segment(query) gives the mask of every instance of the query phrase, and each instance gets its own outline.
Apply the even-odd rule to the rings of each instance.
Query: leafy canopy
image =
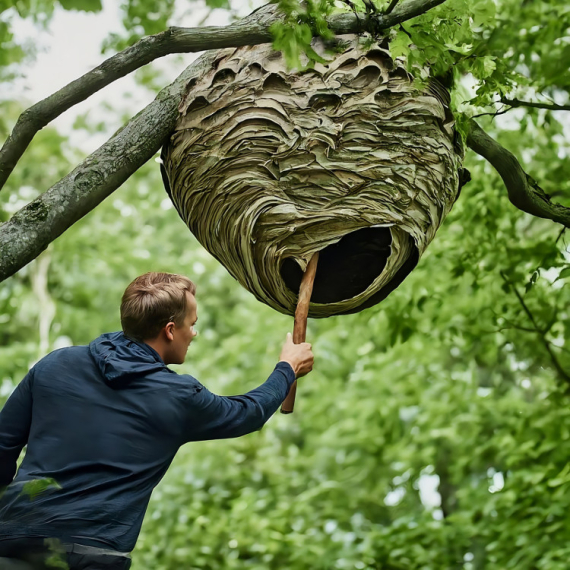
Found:
[[[390,49],[393,57],[405,57],[409,71],[419,78],[425,77],[425,68],[430,68],[432,75],[452,80],[458,90],[453,99],[455,109],[468,117],[486,111],[494,110],[494,104],[505,96],[528,97],[541,96],[543,101],[559,96],[565,97],[560,91],[567,92],[570,85],[570,44],[568,33],[570,26],[570,9],[564,0],[531,0],[523,2],[516,0],[449,0],[424,14],[383,33],[390,36]],[[324,17],[334,12],[348,11],[350,3],[358,12],[365,12],[369,7],[361,0],[344,3],[338,0],[322,0],[306,3],[302,8],[293,0],[282,0],[279,5],[287,15],[286,22],[274,25],[275,38],[274,47],[283,52],[292,67],[303,68],[300,57],[304,53],[308,60],[306,66],[320,60],[311,47],[312,31],[326,39],[332,38]],[[374,2],[376,13],[386,12],[389,2]],[[463,88],[467,77],[470,91]]]
[[[500,570],[515,568],[566,570],[570,553],[570,404],[568,392],[570,321],[570,260],[567,235],[550,222],[523,214],[509,204],[499,176],[483,161],[469,154],[465,162],[473,177],[414,273],[384,303],[356,315],[309,322],[308,336],[316,353],[315,371],[300,382],[295,415],[277,416],[260,432],[235,440],[197,443],[184,447],[154,494],[134,557],[133,569],[175,570],[183,568],[278,570],[379,569],[418,570],[446,568]],[[84,344],[100,333],[119,328],[118,304],[124,287],[135,276],[151,269],[185,273],[197,282],[201,334],[180,372],[189,372],[218,394],[242,393],[258,385],[270,373],[292,320],[269,309],[248,295],[191,236],[164,193],[157,165],[151,161],[106,201],[53,244],[48,251],[0,287],[0,398],[5,399],[33,362],[50,350],[69,343]],[[441,27],[433,47],[422,26],[437,26],[430,14],[395,31],[394,45],[421,67],[423,54],[416,47],[423,41],[435,63],[450,57],[452,69],[483,65],[473,76],[478,92],[469,105],[479,108],[501,93],[494,85],[516,89],[516,95],[568,97],[567,45],[568,11],[561,2],[499,2],[491,19],[472,29],[471,18],[460,25],[445,10],[460,10],[454,2],[438,8]],[[556,115],[535,109],[522,109],[494,135],[520,158],[548,193],[570,205],[569,140]],[[1,221],[71,169],[79,153],[65,135],[49,127],[39,133],[0,196]],[[5,139],[22,108],[21,102],[2,101],[0,128]],[[458,85],[457,107],[474,97]],[[76,129],[99,129],[86,119],[77,122]],[[13,48],[2,43],[1,58]],[[451,56],[440,45],[454,44]]]

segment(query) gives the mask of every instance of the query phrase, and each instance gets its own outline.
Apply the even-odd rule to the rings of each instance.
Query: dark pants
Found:
[[[131,565],[131,559],[123,556],[117,556],[109,554],[101,554],[69,552],[71,545],[54,542],[47,547],[43,539],[10,539],[0,541],[0,570],[52,570],[56,569],[83,570],[128,570]]]

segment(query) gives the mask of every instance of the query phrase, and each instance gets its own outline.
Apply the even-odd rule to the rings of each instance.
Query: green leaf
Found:
[[[398,31],[394,39],[392,39],[389,45],[390,55],[395,58],[402,56],[407,57],[410,53],[410,46],[412,42],[411,38],[405,33],[401,31]]]
[[[406,343],[408,341],[415,331],[412,327],[406,325],[402,328],[401,335],[401,339],[402,343]]]
[[[483,79],[487,78],[496,70],[496,64],[495,57],[489,56],[482,57],[476,58],[472,64],[471,69],[476,78]]]
[[[75,10],[89,12],[98,12],[102,10],[102,4],[101,0],[57,0],[64,10]]]
[[[570,266],[567,266],[561,270],[556,280],[563,279],[570,277]]]
[[[230,4],[228,0],[206,0],[206,5],[209,7],[219,9],[226,9],[230,7]]]
[[[50,488],[61,489],[61,486],[52,478],[41,478],[25,482],[22,488],[21,494],[29,495],[31,501],[33,500]]]
[[[473,4],[472,10],[473,18],[473,23],[477,26],[481,26],[485,24],[491,23],[495,18],[496,10],[495,2],[492,0],[476,0]]]

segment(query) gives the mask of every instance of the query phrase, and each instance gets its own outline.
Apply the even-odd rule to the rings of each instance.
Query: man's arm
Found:
[[[260,429],[275,412],[286,396],[295,379],[295,373],[291,365],[287,362],[279,362],[265,383],[253,390],[243,395],[226,397],[215,395],[200,384],[193,388],[192,394],[187,402],[187,418],[185,437],[185,441],[195,441],[238,437]]]
[[[33,368],[20,383],[9,398],[0,412],[0,489],[11,483],[16,472],[18,458],[23,447],[27,444],[30,429],[32,413],[32,396],[31,383],[33,379]]]
[[[275,412],[287,395],[296,378],[304,376],[312,370],[314,360],[311,345],[307,343],[294,344],[289,332],[280,356],[280,360],[272,373],[264,384],[242,396],[222,397],[211,393],[197,381],[187,402],[187,418],[185,436],[185,441],[192,441],[239,437],[260,429]]]

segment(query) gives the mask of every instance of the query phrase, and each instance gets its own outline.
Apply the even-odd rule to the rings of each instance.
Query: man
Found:
[[[72,570],[103,569],[125,570],[130,567],[130,552],[135,545],[152,490],[164,475],[179,448],[185,442],[236,437],[259,430],[282,403],[295,379],[308,373],[314,364],[310,344],[294,345],[289,334],[276,367],[264,384],[242,396],[222,397],[212,394],[192,376],[175,374],[166,365],[183,363],[189,346],[196,334],[194,327],[198,319],[194,285],[187,277],[163,273],[148,273],[132,281],[123,295],[120,314],[123,332],[104,334],[89,345],[56,350],[37,363],[15,390],[0,413],[0,487],[8,486],[0,500],[0,568],[46,568],[46,558],[54,555],[45,539],[56,539],[55,546]],[[18,455],[27,443],[27,452],[14,480]],[[33,564],[24,566],[15,558]]]

